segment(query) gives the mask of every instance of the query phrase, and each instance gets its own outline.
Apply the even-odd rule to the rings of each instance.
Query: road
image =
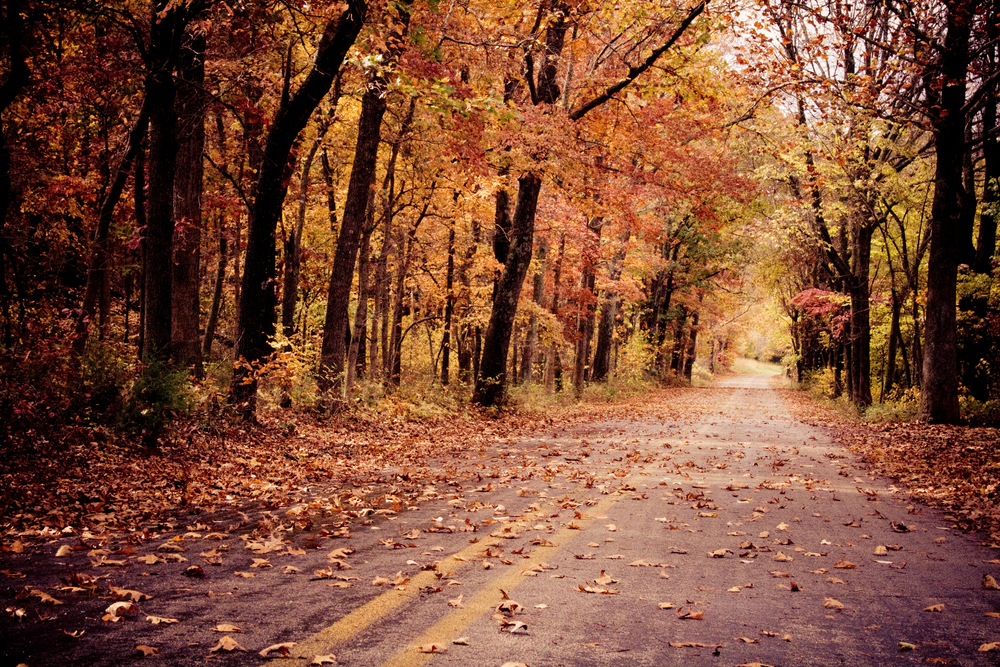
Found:
[[[941,512],[913,503],[887,480],[870,476],[826,431],[793,420],[768,375],[729,378],[709,388],[672,390],[615,410],[606,420],[550,429],[525,439],[439,459],[428,471],[421,502],[410,503],[373,488],[371,506],[354,505],[350,524],[319,488],[295,508],[273,508],[252,534],[220,518],[192,517],[98,556],[81,551],[55,559],[61,540],[24,554],[3,554],[8,607],[27,612],[21,621],[7,614],[0,620],[2,665],[192,664],[260,664],[273,659],[273,665],[341,664],[362,667],[497,667],[512,662],[537,667],[600,665],[914,665],[919,664],[996,665],[1000,654],[978,650],[984,644],[1000,641],[1000,591],[983,588],[984,575],[1000,578],[1000,554],[975,535],[961,534]],[[111,585],[146,595],[118,622],[103,621]],[[119,567],[91,567],[102,558],[127,561]],[[229,653],[218,644],[226,637],[240,645]],[[409,472],[386,469],[386,484]],[[106,576],[89,595],[87,577]],[[156,656],[140,657],[139,644],[156,650]],[[59,598],[56,606],[25,587]],[[194,564],[204,576],[179,576]],[[84,590],[59,589],[60,578]],[[263,659],[258,651],[286,642]]]

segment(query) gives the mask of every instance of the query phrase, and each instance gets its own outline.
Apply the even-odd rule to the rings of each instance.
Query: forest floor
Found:
[[[815,404],[804,392],[768,388],[771,378],[747,375],[725,379],[706,389],[668,389],[618,403],[576,406],[556,412],[407,421],[348,415],[329,420],[274,414],[253,429],[219,419],[190,422],[159,450],[139,453],[106,440],[70,445],[38,443],[32,460],[3,458],[0,481],[5,487],[0,527],[0,584],[7,613],[0,620],[3,664],[123,664],[141,655],[160,655],[182,665],[215,655],[225,664],[246,664],[243,646],[271,657],[286,653],[320,664],[335,651],[342,664],[374,665],[460,662],[498,666],[514,657],[528,664],[681,664],[722,654],[743,664],[987,664],[985,655],[1000,648],[1000,591],[994,591],[1000,528],[996,505],[1000,460],[997,430],[903,424],[865,426]],[[501,597],[530,576],[534,585],[524,606]],[[449,642],[468,631],[477,653]]]

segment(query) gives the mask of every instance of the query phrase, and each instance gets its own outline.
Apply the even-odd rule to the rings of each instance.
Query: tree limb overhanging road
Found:
[[[211,664],[339,664],[363,667],[551,665],[827,665],[996,664],[989,645],[1000,640],[1000,591],[989,588],[1000,573],[999,554],[975,534],[962,534],[939,511],[908,501],[906,494],[867,472],[827,432],[791,418],[772,376],[752,375],[721,381],[711,388],[670,390],[614,410],[602,421],[550,428],[519,440],[481,448],[473,460],[437,459],[438,481],[423,490],[423,502],[386,509],[354,507],[350,526],[317,487],[307,503],[270,509],[251,531],[237,527],[248,515],[192,516],[159,528],[154,540],[88,552],[63,547],[81,542],[56,539],[37,550],[1,554],[6,591],[0,652],[3,664],[200,664],[211,655]],[[383,470],[387,489],[404,470]]]

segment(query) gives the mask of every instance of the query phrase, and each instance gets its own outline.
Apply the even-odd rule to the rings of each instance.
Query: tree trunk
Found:
[[[995,83],[986,98],[983,114],[984,138],[983,152],[984,162],[984,177],[985,183],[983,199],[984,206],[980,219],[979,231],[976,246],[975,272],[988,275],[992,269],[992,261],[996,252],[998,220],[1000,220],[1000,196],[997,191],[1000,186],[1000,135],[996,134],[997,122],[997,108],[1000,101]]]
[[[361,111],[358,123],[358,134],[346,201],[331,274],[317,384],[322,392],[339,400],[345,371],[345,350],[348,334],[348,309],[358,248],[375,178],[378,149],[380,143],[382,119],[386,110],[387,72],[377,69],[372,75],[362,101]],[[391,66],[398,56],[409,27],[409,6],[413,0],[405,0],[394,6],[398,11],[398,23],[394,24],[392,37],[384,54],[384,62]]]
[[[140,169],[138,161],[147,133],[150,111],[150,102],[147,94],[130,134],[127,147],[116,171],[114,180],[102,199],[94,238],[91,244],[85,293],[76,324],[73,351],[77,357],[83,352],[86,345],[90,321],[94,314],[106,279],[108,256],[108,238],[114,213],[135,161],[135,199],[143,204],[136,208],[137,221],[145,216],[145,204],[144,177],[140,178],[139,174],[144,172],[144,168]],[[142,340],[144,335],[140,334],[140,354],[143,347]],[[146,227],[144,220],[138,227]]]
[[[505,402],[507,385],[506,370],[510,340],[521,290],[530,263],[533,245],[534,221],[542,179],[536,174],[530,172],[520,176],[517,201],[511,227],[511,244],[504,269],[499,281],[489,323],[482,347],[482,356],[472,401],[483,407],[501,406]]]
[[[206,101],[203,93],[205,48],[204,34],[189,27],[185,31],[177,65],[178,76],[177,99],[177,165],[173,198],[176,220],[174,232],[172,291],[172,351],[175,363],[182,368],[192,368],[197,377],[203,377],[202,344],[199,333],[200,253],[202,226],[202,202]]]
[[[960,223],[964,190],[962,172],[965,149],[965,119],[966,73],[968,62],[970,29],[972,21],[971,2],[960,0],[947,5],[947,31],[940,61],[940,108],[932,120],[935,138],[936,165],[930,227],[931,234],[927,281],[925,338],[919,415],[922,420],[932,423],[954,424],[959,421],[956,312],[958,254],[961,241],[954,233]]]
[[[592,379],[595,383],[605,381],[608,377],[611,365],[611,351],[619,297],[613,287],[605,292],[601,308],[601,317],[598,328],[598,334],[593,366]],[[619,239],[621,246],[612,258],[608,271],[609,281],[613,284],[618,284],[626,255],[631,230],[626,229]]]
[[[304,159],[300,175],[297,218],[296,223],[285,242],[285,256],[282,292],[282,334],[287,339],[293,338],[295,327],[295,314],[298,297],[298,287],[301,270],[302,252],[302,239],[308,207],[308,194],[310,182],[310,173],[320,146],[330,124],[339,96],[339,89],[334,94],[331,111],[317,126],[317,134]]]
[[[225,274],[228,257],[228,251],[222,215],[220,214],[217,219],[218,231],[218,256],[212,302],[206,324],[202,346],[202,359],[210,359],[212,347],[220,313],[222,300],[224,292]]]
[[[260,168],[258,172],[250,215],[245,269],[242,279],[235,351],[237,363],[231,386],[231,401],[240,406],[244,418],[253,419],[256,406],[256,380],[253,369],[270,353],[268,338],[274,333],[275,297],[275,232],[287,190],[286,166],[292,146],[313,112],[330,88],[348,51],[357,37],[364,22],[367,6],[366,0],[347,0],[347,6],[340,16],[329,21],[314,55],[312,67],[298,91],[280,106],[270,127]]]
[[[147,225],[144,237],[146,265],[144,275],[145,294],[143,359],[146,363],[167,361],[171,354],[172,316],[172,281],[174,218],[173,200],[178,136],[175,103],[175,87],[172,70],[176,58],[175,43],[184,28],[180,10],[176,9],[166,0],[153,0],[150,39],[151,72],[147,80],[147,96],[150,107],[148,173]]]
[[[588,238],[582,259],[580,309],[577,321],[577,334],[574,371],[574,391],[578,400],[582,395],[583,389],[589,375],[588,370],[589,355],[596,305],[594,296],[595,278],[595,266],[600,253],[600,237],[604,222],[602,217],[594,217],[588,221],[587,228],[591,233]]]
[[[360,348],[367,326],[367,318],[369,291],[369,275],[370,241],[374,226],[369,225],[364,231],[361,239],[358,260],[358,297],[354,323],[346,368],[346,393],[349,398],[357,377],[359,354],[364,358]]]
[[[696,350],[699,315],[698,311],[694,311],[691,316],[691,323],[683,374],[686,379],[689,383],[692,381],[693,367],[696,357]]]
[[[548,248],[546,242],[540,242],[536,254],[537,266],[533,278],[533,301],[535,305],[530,314],[527,332],[522,356],[520,372],[520,383],[525,384],[531,384],[533,377],[533,370],[535,365],[537,354],[538,326],[538,315],[537,310],[542,308],[542,304],[544,297],[544,273]]]
[[[559,368],[559,358],[556,337],[552,336],[553,340],[547,351],[546,357],[544,385],[547,393],[551,393],[555,390],[557,374],[561,376],[561,368]],[[565,251],[565,233],[561,233],[558,253],[553,274],[553,293],[549,309],[554,319],[558,321],[562,264]]]
[[[447,257],[446,283],[445,288],[446,298],[443,333],[442,337],[441,382],[442,386],[447,387],[450,380],[451,331],[452,331],[455,298],[453,294],[455,271],[455,230],[453,224],[449,230]]]
[[[6,25],[9,66],[6,79],[0,87],[0,113],[8,109],[22,89],[29,84],[30,76],[21,43],[22,36],[21,2],[17,0],[8,0],[4,6],[0,6],[0,17]],[[0,120],[0,307],[4,322],[4,347],[12,347],[13,338],[10,308],[11,292],[7,285],[6,258],[11,251],[5,233],[7,216],[12,200],[12,185],[10,167],[10,155],[2,122]],[[127,164],[124,170],[126,176],[129,170]]]

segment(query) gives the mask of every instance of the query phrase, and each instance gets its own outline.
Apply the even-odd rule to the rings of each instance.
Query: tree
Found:
[[[237,362],[231,387],[231,401],[238,405],[245,418],[252,418],[256,407],[257,379],[253,373],[270,352],[269,337],[273,335],[275,323],[275,233],[287,189],[287,183],[284,177],[287,160],[293,144],[317,106],[329,90],[348,52],[361,31],[368,7],[364,0],[349,0],[340,14],[327,21],[313,57],[313,63],[306,78],[296,92],[285,97],[275,115],[266,138],[262,161],[253,190],[253,202],[250,210],[245,269],[242,279],[236,349]]]

